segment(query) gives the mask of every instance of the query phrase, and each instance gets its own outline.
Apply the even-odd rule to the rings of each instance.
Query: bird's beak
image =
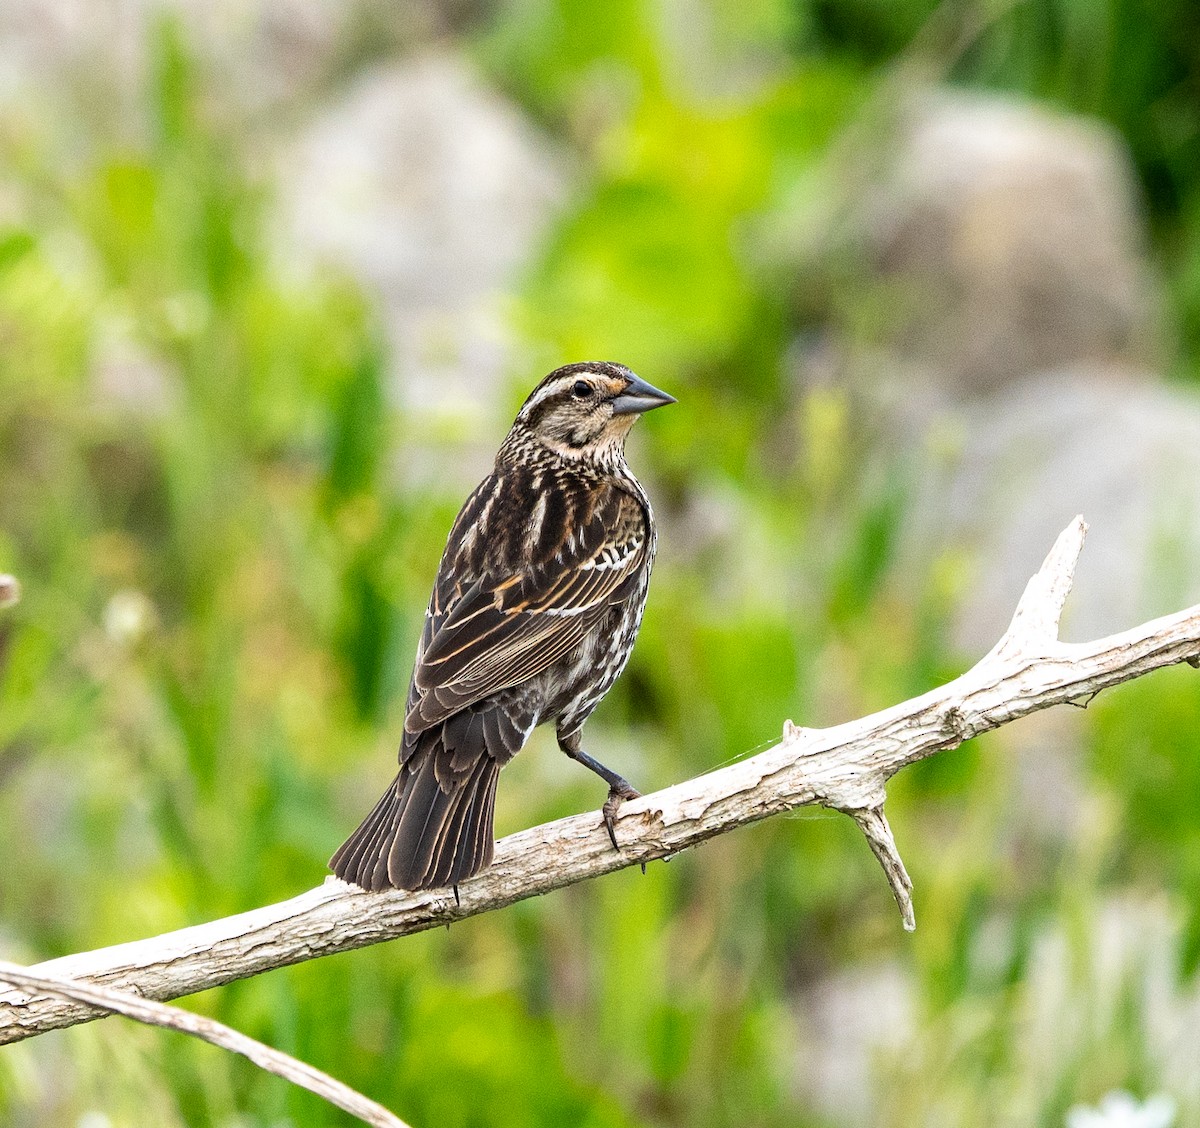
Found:
[[[669,404],[677,402],[674,397],[658,389],[636,376],[633,376],[626,389],[612,400],[612,415],[639,414]]]

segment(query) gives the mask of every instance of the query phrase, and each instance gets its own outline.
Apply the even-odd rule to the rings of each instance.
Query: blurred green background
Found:
[[[935,686],[972,663],[949,626],[973,574],[958,551],[902,552],[915,486],[881,416],[851,380],[797,376],[831,339],[859,359],[873,355],[886,296],[855,250],[851,202],[898,128],[896,106],[929,84],[1013,95],[1110,126],[1134,168],[1147,267],[1162,297],[1156,357],[1178,396],[1200,379],[1200,37],[1194,0],[935,4],[930,0],[461,1],[412,7],[362,4],[322,38],[301,5],[132,6],[137,58],[62,54],[53,98],[9,82],[0,129],[0,569],[21,577],[25,599],[0,620],[0,951],[26,963],[173,929],[288,897],[322,881],[325,862],[389,779],[417,628],[449,522],[528,389],[553,365],[580,358],[620,359],[681,401],[639,426],[629,453],[661,516],[662,544],[644,627],[628,671],[589,727],[588,747],[646,791],[694,775],[773,742],[786,716],[810,726],[847,720]],[[917,933],[905,935],[879,869],[849,819],[811,810],[737,832],[642,874],[628,871],[433,933],[276,972],[186,1002],[358,1087],[417,1127],[622,1126],[1053,1125],[1114,1089],[1170,1096],[1180,1125],[1199,1125],[1200,685],[1187,669],[1162,672],[1104,696],[1039,752],[1076,772],[1059,834],[1024,813],[1042,768],[1001,732],[905,772],[891,786],[890,816],[916,886]],[[430,410],[432,384],[415,385],[375,289],[344,264],[297,270],[278,249],[289,182],[268,139],[292,136],[364,75],[432,52],[455,59],[566,168],[561,195],[494,302],[507,344],[484,398],[470,382]],[[350,1124],[317,1100],[209,1046],[110,1020],[0,1050],[0,1122],[15,1126]],[[598,806],[603,794],[541,734],[503,777],[498,833]],[[319,41],[319,65],[259,98],[252,32],[268,16],[277,38]],[[24,0],[0,27],[16,58],[41,10]],[[88,16],[48,2],[60,38]],[[249,57],[236,83],[214,41]],[[1035,538],[1017,571],[1031,573],[1051,542]]]

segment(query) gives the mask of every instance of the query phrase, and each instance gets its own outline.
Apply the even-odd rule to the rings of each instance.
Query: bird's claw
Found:
[[[615,834],[615,819],[621,803],[626,800],[639,798],[642,794],[627,784],[623,787],[613,785],[610,789],[609,795],[602,808],[603,821],[614,850],[620,850]]]

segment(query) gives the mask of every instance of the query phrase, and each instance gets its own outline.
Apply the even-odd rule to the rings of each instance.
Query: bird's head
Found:
[[[623,365],[611,362],[582,362],[560,367],[546,376],[527,398],[513,427],[564,457],[578,459],[603,459],[609,454],[619,455],[628,432],[641,413],[674,402],[675,398],[644,381]]]

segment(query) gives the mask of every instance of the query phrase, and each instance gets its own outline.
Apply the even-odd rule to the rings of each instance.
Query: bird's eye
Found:
[[[586,381],[580,380],[575,382],[572,388],[572,393],[575,398],[580,399],[586,399],[593,395],[593,387]]]

